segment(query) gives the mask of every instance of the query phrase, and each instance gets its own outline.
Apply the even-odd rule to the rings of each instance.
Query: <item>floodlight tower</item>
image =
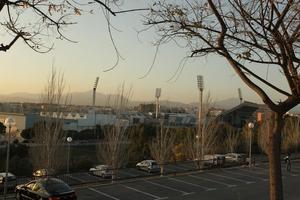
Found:
[[[203,97],[204,83],[203,76],[201,75],[197,75],[197,84],[199,91],[199,100],[198,117],[198,138],[201,134],[201,159],[205,158],[204,157],[204,137],[203,132],[201,126],[202,117],[203,109]]]
[[[93,92],[93,107],[95,107],[95,102],[96,94],[96,90],[98,85],[99,79],[99,77],[96,77],[96,79],[94,83]]]
[[[99,79],[99,77],[96,77],[96,79],[94,83],[93,92],[93,102],[94,116],[94,136],[96,136],[96,111],[95,104],[96,94],[96,90],[98,85]]]
[[[238,88],[238,92],[240,103],[241,104],[243,100],[242,93],[240,88]]]
[[[158,118],[158,114],[160,111],[159,99],[161,95],[161,88],[156,88],[156,94],[155,92],[156,102],[156,113],[155,118],[157,119]]]

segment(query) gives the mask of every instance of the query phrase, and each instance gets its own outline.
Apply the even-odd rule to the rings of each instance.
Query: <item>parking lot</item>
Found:
[[[79,173],[62,176],[61,178],[73,186],[79,199],[86,200],[98,199],[111,200],[129,200],[136,199],[140,200],[181,199],[187,200],[194,199],[226,199],[230,200],[239,199],[268,199],[268,174],[267,163],[260,163],[255,166],[250,167],[246,166],[241,166],[226,168],[218,168],[209,170],[197,171],[189,171],[189,165],[183,166],[176,166],[182,168],[181,170],[185,169],[187,173],[172,173],[162,176],[158,174],[150,174],[146,172],[137,170],[133,168],[125,169],[119,171],[119,180],[113,182],[109,179],[105,179],[85,173]],[[300,192],[297,188],[300,183],[300,160],[294,160],[292,163],[292,172],[287,172],[283,163],[282,167],[284,188],[286,199],[299,200]],[[165,169],[168,172],[179,170],[172,166]],[[13,193],[9,196],[13,198]]]
[[[90,200],[95,199],[118,200],[143,199],[147,200],[172,199],[228,199],[232,200],[237,199],[268,199],[268,174],[267,163],[263,163],[250,168],[246,166],[208,170],[200,172],[190,172],[186,174],[149,177],[127,181],[122,181],[112,184],[99,185],[80,187],[75,187],[79,199]],[[297,191],[297,187],[300,183],[299,177],[300,173],[300,160],[296,161],[293,161],[292,172],[287,172],[283,163],[282,167],[284,187],[286,199],[299,199],[300,192]]]

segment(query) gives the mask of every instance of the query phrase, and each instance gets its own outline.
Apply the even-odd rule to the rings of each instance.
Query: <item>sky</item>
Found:
[[[115,64],[116,58],[115,51],[109,36],[104,18],[101,14],[77,17],[78,24],[65,29],[64,33],[78,43],[73,43],[66,41],[54,40],[55,47],[51,52],[44,54],[37,53],[28,48],[22,41],[18,41],[8,52],[0,52],[1,66],[1,75],[0,94],[7,94],[19,92],[34,93],[41,93],[46,83],[47,78],[51,71],[52,64],[64,73],[67,86],[69,91],[80,92],[91,90],[97,76],[100,77],[97,92],[105,94],[113,94],[123,82],[128,88],[132,86],[133,94],[132,99],[139,101],[154,101],[156,88],[162,88],[161,99],[189,103],[198,101],[199,94],[196,77],[201,74],[204,78],[204,95],[209,92],[215,102],[230,98],[238,98],[237,88],[241,88],[244,100],[260,102],[259,97],[245,85],[230,67],[225,60],[215,55],[193,59],[189,59],[179,76],[171,81],[167,81],[174,75],[182,59],[186,56],[188,51],[173,44],[164,45],[160,47],[154,66],[148,75],[142,78],[148,71],[155,55],[155,48],[152,43],[158,38],[153,31],[148,31],[138,34],[137,30],[145,28],[142,24],[142,13],[129,13],[118,15],[112,18],[112,23],[119,31],[113,30],[114,40],[122,58],[119,63],[112,71],[103,72]],[[269,77],[283,85],[285,80],[278,79],[278,71],[269,69]],[[142,0],[131,0],[128,6],[143,7]],[[0,38],[6,38],[5,33],[1,33]],[[266,73],[265,67],[261,72]]]

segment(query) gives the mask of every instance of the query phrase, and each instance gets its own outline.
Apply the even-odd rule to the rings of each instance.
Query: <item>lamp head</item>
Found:
[[[70,142],[68,143],[72,142],[72,137],[67,137],[67,142]]]
[[[156,88],[156,90],[155,97],[158,98],[161,96],[161,88]]]
[[[202,75],[197,75],[197,84],[200,91],[203,91],[204,87],[203,75],[202,77]]]
[[[250,129],[254,128],[254,123],[250,122],[248,124],[248,128],[250,128]]]
[[[96,77],[96,78],[93,89],[96,90],[99,80],[99,77]]]

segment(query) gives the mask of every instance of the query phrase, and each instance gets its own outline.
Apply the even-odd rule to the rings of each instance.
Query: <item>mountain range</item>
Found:
[[[18,92],[20,93],[16,93],[1,95],[0,93],[0,102],[19,102],[38,103],[40,102],[41,96],[40,94],[32,93],[24,93]],[[88,91],[84,92],[74,92],[70,93],[71,99],[71,104],[76,105],[92,105],[92,91]],[[96,93],[96,105],[101,106],[108,106],[112,104],[118,96],[116,95],[107,95],[100,93]],[[229,109],[239,104],[239,99],[231,98],[232,99],[228,99],[219,101],[213,103],[213,106],[216,107],[225,109]],[[162,106],[175,107],[194,107],[198,106],[198,102],[189,103],[185,103],[165,100],[161,100],[160,103]],[[130,106],[134,106],[138,105],[142,103],[154,103],[154,100],[151,100],[147,101],[130,101]]]
[[[41,95],[36,93],[24,93],[18,92],[20,93],[16,93],[1,95],[0,93],[0,102],[15,102],[40,103]],[[71,104],[76,105],[92,105],[92,91],[88,91],[84,92],[74,92],[70,93],[71,99]],[[96,93],[96,106],[113,106],[115,101],[118,97],[118,95],[107,95],[100,93]],[[218,108],[227,110],[239,105],[240,102],[238,98],[231,98],[227,99],[218,101],[214,101],[211,106]],[[185,103],[173,101],[164,100],[160,100],[160,105],[168,107],[185,107],[183,108],[198,107],[198,102]],[[136,106],[140,104],[155,103],[154,99],[147,101],[130,101],[129,106]],[[292,113],[300,113],[300,104],[290,111]]]

